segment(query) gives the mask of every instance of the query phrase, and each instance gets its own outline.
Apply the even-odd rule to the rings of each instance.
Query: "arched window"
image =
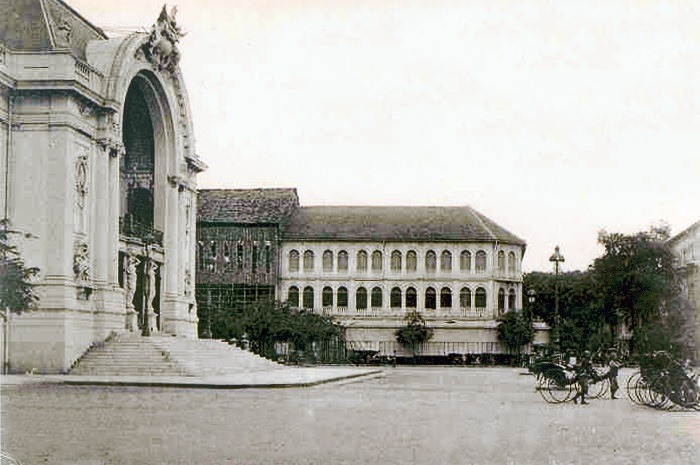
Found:
[[[348,305],[348,292],[346,287],[339,287],[337,293],[337,303],[338,307],[347,307]]]
[[[478,308],[486,308],[487,302],[487,297],[486,290],[482,287],[480,287],[476,289],[475,294],[475,307]]]
[[[409,287],[406,291],[406,308],[417,308],[417,292],[415,288],[411,287]]]
[[[435,309],[436,307],[436,292],[434,288],[430,287],[429,286],[426,290],[425,295],[425,308],[428,309]]]
[[[512,310],[516,308],[516,293],[515,289],[510,289],[508,295],[508,309]]]
[[[498,253],[497,259],[498,271],[502,273],[506,272],[505,271],[505,252],[501,249]]]
[[[460,270],[463,271],[469,272],[471,269],[471,259],[472,257],[470,252],[466,250],[463,250],[460,255]]]
[[[333,292],[331,287],[327,286],[323,288],[322,293],[322,307],[332,307],[333,305]]]
[[[452,306],[452,294],[450,289],[446,287],[441,288],[440,297],[440,307],[443,308],[451,308]]]
[[[434,251],[430,250],[426,253],[425,260],[425,265],[426,271],[430,272],[434,272],[436,269],[436,254]]]
[[[452,267],[452,253],[446,250],[442,252],[441,257],[440,265],[441,271],[448,272],[446,271],[451,271]]]
[[[257,270],[258,261],[259,255],[259,248],[258,243],[257,241],[253,243],[252,254],[252,264],[251,269],[254,274]]]
[[[308,286],[304,288],[303,293],[303,308],[308,309],[313,309],[314,307],[314,291],[312,287]]]
[[[223,259],[224,263],[224,271],[232,271],[233,269],[233,263],[231,249],[229,242],[227,241],[228,242],[224,242]]]
[[[484,273],[486,270],[486,254],[487,253],[482,250],[480,250],[476,253],[475,258],[475,271],[478,273]]]
[[[508,255],[508,271],[511,275],[516,273],[516,258],[515,253],[511,251]]]
[[[333,270],[333,255],[332,251],[328,250],[327,250],[323,252],[322,259],[322,267],[324,272],[332,272]]]
[[[465,309],[467,309],[471,308],[471,291],[468,287],[463,287],[460,291],[460,308]]]
[[[497,304],[498,306],[499,314],[503,313],[503,311],[505,307],[505,301],[506,297],[505,296],[505,292],[501,287],[498,291],[498,300]]]
[[[371,266],[373,272],[378,272],[382,270],[382,254],[381,252],[377,250],[378,251],[374,251],[372,255]]]
[[[391,289],[390,298],[390,307],[393,308],[401,308],[402,304],[402,293],[400,288],[399,287],[395,287]]]
[[[359,287],[356,291],[356,308],[359,309],[366,309],[367,307],[367,292],[365,288],[363,287]]]
[[[289,288],[288,293],[288,301],[291,307],[296,308],[300,307],[299,306],[299,289],[295,286],[293,286]]]
[[[305,272],[309,272],[314,270],[314,255],[313,251],[309,250],[308,250],[304,252],[303,261],[303,267]]]
[[[339,273],[340,272],[347,272],[348,270],[348,253],[343,250],[338,253],[338,261],[337,265]]]
[[[198,259],[199,267],[200,270],[204,270],[206,257],[205,256],[205,249],[203,244],[202,241],[198,241],[197,250]]]
[[[209,248],[209,256],[208,267],[209,271],[214,272],[216,272],[217,256],[217,242],[215,241],[210,241]]]
[[[382,292],[381,288],[377,287],[374,287],[371,292],[371,307],[374,308],[381,308],[383,304],[382,301]]]
[[[291,250],[289,253],[289,271],[292,272],[298,272],[299,270],[299,252],[296,250]]]
[[[363,250],[362,250],[358,252],[357,257],[357,272],[360,273],[366,273],[367,271],[367,258],[368,260],[367,252]]]
[[[236,254],[237,266],[239,270],[242,270],[244,266],[244,249],[243,242],[239,240],[236,247]],[[297,272],[298,270],[298,253],[297,255]]]
[[[265,265],[266,273],[270,273],[271,272],[272,264],[272,259],[271,244],[270,242],[266,242],[265,251]]]
[[[400,251],[396,250],[394,250],[391,255],[391,259],[390,266],[391,271],[400,272],[402,267],[402,255]]]
[[[409,272],[415,272],[417,268],[417,254],[415,251],[411,250],[407,252],[406,261],[406,270]]]

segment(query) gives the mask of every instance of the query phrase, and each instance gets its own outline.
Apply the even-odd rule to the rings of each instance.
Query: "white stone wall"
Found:
[[[346,326],[350,347],[378,350],[383,354],[391,355],[395,349],[399,355],[403,349],[396,346],[394,331],[403,324],[403,318],[409,310],[406,306],[406,290],[410,287],[417,291],[417,309],[435,331],[432,340],[421,349],[424,355],[445,355],[449,353],[479,353],[483,351],[497,353],[501,351],[496,334],[496,319],[500,312],[497,306],[497,292],[500,287],[507,293],[512,288],[515,292],[515,309],[522,309],[522,247],[507,244],[436,242],[425,243],[413,242],[359,242],[283,241],[280,253],[280,280],[278,295],[281,300],[287,300],[289,290],[293,285],[299,289],[299,302],[302,307],[304,288],[311,287],[314,291],[314,312],[331,315]],[[361,286],[367,290],[367,309],[357,309],[356,292]],[[467,308],[460,308],[460,290],[465,287],[471,289],[471,305]],[[391,308],[391,290],[395,287],[401,288],[402,300],[400,308]],[[436,292],[436,309],[426,309],[426,291],[431,286]],[[451,289],[452,307],[441,307],[440,293],[443,288]],[[486,253],[486,270],[476,272],[475,258],[478,251]],[[476,307],[475,292],[478,287],[486,290],[486,305],[482,308]],[[368,259],[366,272],[356,270],[359,251],[366,251]],[[372,307],[371,294],[374,287],[382,289],[382,306]],[[460,255],[465,249],[471,253],[471,265],[469,269],[460,269]],[[391,253],[395,250],[401,252],[401,270],[391,270]],[[406,258],[409,250],[417,253],[416,271],[407,270]],[[348,252],[348,271],[338,269],[338,253],[342,251]],[[344,286],[348,292],[348,307],[338,306],[338,290]],[[443,251],[449,251],[452,257],[450,270],[441,269],[441,256]],[[307,250],[314,253],[314,270],[304,269],[304,255]],[[323,306],[323,289],[327,287],[333,290],[333,306]],[[290,251],[299,252],[299,271],[290,271]],[[434,272],[426,267],[426,255],[430,250],[436,253],[436,266]],[[372,270],[372,254],[376,251],[382,252],[381,270]],[[323,255],[326,250],[333,253],[333,267],[324,271]],[[498,267],[498,251],[503,251],[506,257],[504,270]],[[511,251],[515,258],[514,269],[509,273],[507,258]]]
[[[148,85],[156,141],[155,204],[155,226],[164,233],[161,276],[161,312],[164,332],[195,338],[197,321],[193,288],[196,203],[196,174],[204,168],[195,155],[188,101],[181,75],[156,71],[147,60],[136,52],[145,39],[145,34],[133,34],[125,38],[95,41],[88,44],[88,63],[80,62],[67,51],[45,54],[5,53],[0,66],[0,217],[8,216],[12,229],[32,234],[29,239],[19,235],[14,238],[27,265],[40,267],[40,274],[36,286],[40,301],[38,310],[14,317],[9,330],[11,368],[16,371],[34,370],[52,372],[65,371],[92,343],[102,340],[111,332],[126,331],[125,291],[119,285],[120,268],[119,251],[126,247],[119,234],[121,116],[127,89],[136,78]],[[13,83],[28,79],[56,82],[73,90],[69,92],[31,92],[24,83],[23,90],[13,89]],[[84,260],[76,262],[76,251],[85,245]],[[76,267],[77,262],[85,269],[84,277],[79,279]],[[80,294],[85,287],[90,295]]]
[[[700,248],[700,221],[671,240],[671,247],[677,259],[680,272],[683,279],[683,289],[694,307],[695,329],[696,360],[700,360]]]

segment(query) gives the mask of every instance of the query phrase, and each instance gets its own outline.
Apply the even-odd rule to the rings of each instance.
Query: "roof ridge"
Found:
[[[481,217],[479,213],[470,206],[466,206],[469,210],[477,219],[482,226],[487,232],[491,237],[494,240],[498,240],[497,236],[493,233],[493,231],[489,228]]]

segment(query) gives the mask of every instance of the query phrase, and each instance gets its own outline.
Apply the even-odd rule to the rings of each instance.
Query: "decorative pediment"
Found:
[[[180,55],[177,45],[180,38],[184,35],[176,23],[175,19],[177,8],[173,7],[169,14],[167,10],[167,5],[164,5],[156,23],[152,27],[147,40],[142,46],[140,50],[157,71],[162,71],[170,73],[176,73]]]

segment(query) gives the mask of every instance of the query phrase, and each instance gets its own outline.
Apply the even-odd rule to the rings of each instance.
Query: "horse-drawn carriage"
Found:
[[[639,357],[639,370],[629,378],[626,386],[628,395],[632,401],[638,404],[666,410],[676,407],[698,410],[700,409],[700,388],[698,384],[698,375],[689,372],[679,360],[673,358],[666,351],[659,351]]]
[[[529,366],[529,371],[536,376],[536,389],[546,402],[553,403],[562,403],[581,397],[581,377],[586,377],[588,386],[586,397],[590,399],[598,399],[609,393],[609,376],[607,371],[592,366],[584,369],[571,365],[563,361],[564,360],[538,360]]]

